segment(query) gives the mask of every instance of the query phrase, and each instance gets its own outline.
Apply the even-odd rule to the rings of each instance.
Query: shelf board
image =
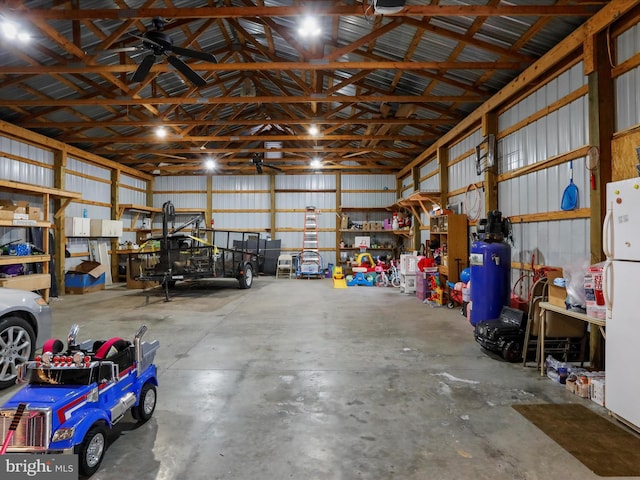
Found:
[[[2,180],[0,180],[0,189],[34,195],[35,194],[47,194],[58,198],[79,199],[83,196],[78,192],[72,192],[54,188],[45,187],[17,182]]]
[[[146,213],[161,213],[162,209],[158,207],[152,207],[140,205],[132,204],[120,204],[118,209],[125,210],[129,210],[141,212]]]
[[[366,247],[366,251],[374,250],[380,250],[389,251],[394,249],[394,247],[387,247],[389,248],[381,247],[374,248],[370,247]],[[358,247],[345,247],[338,250],[343,251],[358,251],[361,249]]]
[[[354,234],[361,233],[389,233],[389,234],[393,233],[393,231],[388,229],[372,230],[363,230],[345,229],[341,229],[340,232],[345,233],[356,233]]]
[[[388,211],[388,207],[342,207],[341,206],[340,211]]]
[[[50,260],[50,255],[32,255],[20,256],[2,255],[0,258],[0,265],[13,265],[18,264],[29,263],[46,262]]]
[[[51,223],[49,222],[40,221],[20,220],[0,220],[0,227],[10,227],[14,228],[19,227],[25,228],[32,227],[36,227],[51,228]]]

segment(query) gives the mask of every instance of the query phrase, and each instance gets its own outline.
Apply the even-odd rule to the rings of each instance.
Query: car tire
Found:
[[[98,470],[103,459],[107,444],[107,429],[103,423],[96,423],[88,431],[78,449],[79,469],[81,474],[88,477],[92,475]]]
[[[521,360],[522,356],[522,349],[521,344],[515,341],[508,341],[504,346],[502,351],[502,355],[505,360],[509,362],[515,362]]]
[[[157,399],[156,386],[149,382],[144,384],[141,391],[138,405],[132,408],[132,415],[139,423],[143,423],[149,420],[152,416],[155,410]]]
[[[243,273],[238,277],[239,284],[239,288],[244,289],[250,289],[253,283],[253,278],[254,274],[252,266],[250,264],[246,264],[243,269]]]
[[[0,389],[8,388],[16,383],[17,375],[17,365],[33,359],[35,351],[36,337],[32,327],[27,321],[22,318],[14,316],[9,316],[0,320]]]

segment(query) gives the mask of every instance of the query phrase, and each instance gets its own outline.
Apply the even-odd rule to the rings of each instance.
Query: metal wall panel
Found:
[[[397,199],[395,191],[369,193],[342,193],[341,200],[341,205],[343,208],[386,207],[393,204]]]
[[[386,189],[395,191],[396,187],[396,179],[395,175],[365,175],[345,174],[341,176],[341,190],[382,190]]]
[[[53,169],[4,157],[3,153],[14,155],[46,165],[53,166],[54,162],[54,157],[53,152],[19,141],[15,139],[0,135],[0,178],[8,180],[31,184],[35,184],[49,187],[53,187]]]
[[[284,192],[282,193],[276,193],[276,210],[303,209],[309,206],[314,206],[318,209],[323,210],[336,210],[336,199],[334,194],[329,194],[322,192]],[[269,208],[268,202],[263,208]]]
[[[146,193],[136,190],[132,190],[126,187],[121,185],[118,191],[119,199],[119,203],[123,204],[146,205]]]
[[[434,176],[424,180],[420,182],[420,186],[419,187],[421,191],[434,192],[440,192],[440,178],[439,174]]]
[[[65,189],[69,191],[78,192],[82,192],[82,199],[94,202],[109,204],[111,203],[111,185],[100,181],[78,176],[68,170],[65,174]],[[86,216],[90,218],[100,218],[107,219],[111,218],[111,212],[110,207],[71,202],[65,210],[65,215],[71,217],[75,216],[79,217],[83,217],[86,209]],[[72,171],[78,172],[77,169]]]
[[[588,136],[588,100],[586,94],[549,115],[545,116],[502,138],[498,143],[498,173],[503,173],[536,163],[581,147],[586,144]]]
[[[616,106],[615,131],[618,132],[631,128],[640,123],[640,68],[637,67],[621,75],[614,80],[615,84]]]
[[[435,171],[438,171],[438,167],[437,158],[430,158],[432,159],[427,160],[427,162],[420,167],[419,171],[419,175],[421,178]]]
[[[457,143],[451,146],[448,151],[448,157],[450,162],[458,159],[463,155],[468,154],[462,161],[458,161],[449,167],[448,184],[449,191],[457,190],[465,187],[469,184],[477,181],[478,179],[475,168],[475,147],[482,142],[483,138],[480,129],[473,132]]]
[[[120,178],[120,184],[126,186],[144,190],[146,191],[147,185],[147,181],[139,178],[128,175],[124,173],[121,173]]]
[[[624,62],[640,52],[640,23],[636,23],[636,24],[621,34],[616,39],[615,48],[616,60],[615,64],[618,65]]]
[[[282,189],[289,190],[295,189],[299,190],[302,189],[311,191],[316,190],[331,190],[336,188],[336,176],[327,174],[315,174],[311,175],[275,175],[275,186],[276,190]]]
[[[212,177],[212,188],[215,192],[216,190],[227,191],[234,191],[239,192],[255,190],[264,190],[269,191],[270,187],[269,175],[255,175],[233,176],[220,175]]]
[[[252,193],[248,194],[228,193],[214,193],[212,196],[212,208],[215,210],[232,210],[236,209],[243,210],[264,210],[270,208],[270,193]]]
[[[0,152],[0,178],[2,179],[31,184],[35,184],[53,188],[54,180],[54,172],[52,168],[46,168],[41,166],[5,158]]]
[[[160,207],[167,201],[171,201],[175,208],[185,208],[204,211],[206,208],[206,193],[188,193],[184,194],[178,193],[153,193],[153,206]]]
[[[100,166],[70,157],[68,157],[66,169],[67,173],[76,172],[85,175],[105,180],[111,182],[111,170]]]
[[[206,193],[206,176],[160,176],[155,178],[154,184],[153,188],[154,192],[171,191],[200,191]]]
[[[265,231],[270,228],[270,213],[262,213],[250,212],[246,213],[238,212],[214,212],[215,228],[225,230],[249,230],[253,231],[257,230],[261,231]]]

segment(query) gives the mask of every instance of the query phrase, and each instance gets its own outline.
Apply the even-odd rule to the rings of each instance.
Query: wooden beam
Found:
[[[16,10],[13,14],[16,18],[54,20],[109,19],[119,20],[126,19],[144,19],[158,17],[177,19],[195,19],[199,18],[210,19],[222,19],[256,17],[305,17],[311,13],[321,17],[340,16],[366,16],[372,14],[360,5],[347,6],[341,5],[328,6],[315,4],[311,9],[308,5],[295,5],[297,6],[211,7],[185,8],[148,8],[126,9],[40,9]],[[600,5],[557,5],[535,6],[506,5],[492,6],[475,5],[471,6],[433,4],[435,5],[407,5],[398,13],[384,16],[435,16],[439,17],[456,16],[536,16],[590,16],[598,9]]]
[[[488,62],[484,61],[472,62],[455,61],[451,62],[415,62],[393,61],[321,61],[297,62],[282,61],[278,62],[257,62],[213,63],[201,62],[188,65],[195,71],[218,72],[257,71],[288,71],[292,70],[311,71],[352,70],[395,70],[399,69],[408,70],[484,70],[488,69],[519,70],[530,62]],[[48,65],[2,66],[2,75],[29,75],[56,74],[127,73],[134,72],[137,68],[137,64],[99,65],[54,64]],[[153,74],[165,73],[171,71],[171,67],[163,63],[154,65],[149,72]],[[233,97],[237,101],[243,97]]]
[[[471,113],[455,127],[449,131],[433,145],[427,149],[412,162],[397,173],[398,177],[407,173],[414,164],[420,164],[426,159],[433,155],[441,145],[445,145],[455,139],[472,125],[477,124],[485,113],[498,108],[510,98],[531,85],[575,49],[581,48],[586,38],[601,31],[627,12],[637,5],[637,0],[611,0],[592,17],[549,51],[535,63],[525,70],[490,99]]]

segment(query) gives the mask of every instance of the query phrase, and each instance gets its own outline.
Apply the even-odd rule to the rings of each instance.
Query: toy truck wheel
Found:
[[[85,476],[90,476],[98,470],[103,459],[106,448],[107,430],[103,424],[94,424],[89,430],[85,436],[78,452],[79,456],[79,465],[80,473]]]
[[[157,398],[156,391],[156,387],[150,383],[146,383],[142,388],[138,406],[132,408],[132,414],[138,422],[143,423],[149,420],[152,416],[154,412]]]
[[[240,289],[246,289],[251,288],[253,281],[253,269],[251,265],[247,263],[243,269],[243,273],[238,277],[239,284]]]
[[[509,362],[515,362],[520,360],[522,355],[522,350],[521,346],[518,342],[514,341],[509,341],[504,345],[502,353],[504,359]]]
[[[35,335],[32,328],[24,319],[14,316],[9,316],[0,321],[0,390],[16,384],[17,374],[17,366],[32,359],[35,351]]]

